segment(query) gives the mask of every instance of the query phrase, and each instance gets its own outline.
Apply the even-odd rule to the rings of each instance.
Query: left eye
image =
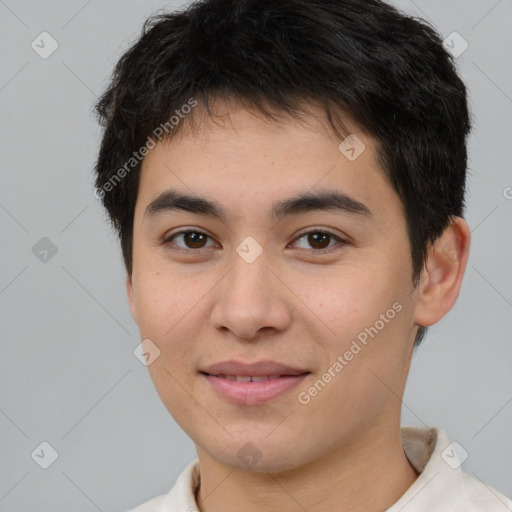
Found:
[[[346,242],[339,237],[329,232],[317,230],[313,230],[302,234],[299,238],[295,239],[298,241],[305,239],[307,243],[317,250],[314,252],[329,252],[332,246],[333,245],[329,246],[329,241],[336,241],[343,244]]]
[[[208,247],[216,247],[215,243],[209,246],[204,243],[209,239],[214,240],[204,232],[196,230],[185,230],[173,234],[164,240],[163,243],[166,244],[171,242],[179,248],[184,250],[191,249],[200,249]],[[337,243],[331,244],[331,242],[337,242],[343,244],[347,243],[336,235],[329,232],[318,230],[313,230],[302,234],[294,240],[299,242],[302,240],[311,246],[317,252],[330,252],[332,247]],[[175,240],[180,239],[184,245],[177,244]],[[309,247],[301,247],[306,249]]]

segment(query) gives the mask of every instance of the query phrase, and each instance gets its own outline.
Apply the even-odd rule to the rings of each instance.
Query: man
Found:
[[[138,506],[134,511],[361,511],[512,511],[512,502],[497,490],[462,472],[453,446],[442,428],[400,427],[401,404],[413,349],[421,342],[427,327],[439,321],[456,302],[468,258],[470,233],[463,216],[466,169],[466,139],[470,129],[466,90],[437,34],[425,24],[405,16],[380,0],[203,0],[182,11],[150,18],[141,37],[118,62],[111,84],[96,107],[105,130],[96,170],[96,190],[118,231],[127,272],[127,293],[132,315],[138,325],[153,382],[167,409],[196,445],[198,458],[187,466],[170,492]]]

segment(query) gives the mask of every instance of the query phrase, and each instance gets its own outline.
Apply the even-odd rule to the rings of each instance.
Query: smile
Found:
[[[246,382],[257,382],[269,380],[273,380],[278,379],[280,375],[256,376],[234,375],[226,375],[220,374],[212,376],[222,378],[233,381]]]
[[[290,391],[301,383],[310,373],[305,373],[297,375],[266,375],[262,376],[234,375],[228,375],[220,374],[214,375],[202,372],[201,374],[215,394],[225,400],[237,405],[251,406],[263,404]]]

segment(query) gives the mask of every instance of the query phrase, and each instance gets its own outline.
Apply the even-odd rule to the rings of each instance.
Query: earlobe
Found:
[[[459,217],[452,217],[452,222],[443,233],[429,248],[428,254],[418,292],[418,301],[416,306],[414,320],[417,325],[428,326],[438,322],[453,306],[459,294],[468,259],[471,235],[469,228],[465,220]]]

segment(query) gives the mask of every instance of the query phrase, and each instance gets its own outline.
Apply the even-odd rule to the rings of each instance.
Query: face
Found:
[[[218,103],[214,122],[205,117],[194,134],[187,130],[172,140],[158,145],[144,158],[134,219],[133,274],[127,280],[128,300],[142,337],[159,356],[147,367],[164,405],[201,452],[226,465],[247,469],[248,454],[262,471],[290,470],[342,450],[362,436],[399,425],[400,401],[407,376],[416,328],[414,317],[417,300],[411,283],[412,267],[403,206],[377,164],[375,141],[352,125],[351,130],[365,145],[363,153],[340,151],[339,142],[319,116],[303,122],[284,117],[278,122],[268,121],[239,105]],[[248,365],[266,360],[285,366],[215,369],[207,373],[208,366],[227,361]],[[239,382],[222,375],[271,375],[284,375],[268,381]],[[210,204],[177,200],[178,194],[199,197]],[[304,202],[305,194],[315,194],[313,199]]]

